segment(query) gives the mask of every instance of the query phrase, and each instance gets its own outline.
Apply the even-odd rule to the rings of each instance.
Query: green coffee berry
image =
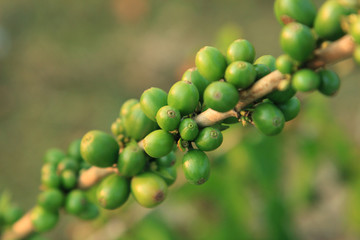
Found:
[[[170,89],[168,95],[167,102],[168,100],[168,105],[175,108],[179,110],[182,116],[185,116],[194,112],[194,111],[198,105],[199,99],[199,94],[198,90],[195,85],[190,82],[184,81],[177,81]]]
[[[43,172],[41,176],[41,183],[48,188],[59,188],[61,184],[61,180],[59,175],[57,175],[56,171],[46,171],[48,172]]]
[[[256,54],[255,51],[254,47],[248,40],[242,39],[238,39],[231,43],[227,50],[227,56],[226,54],[227,63],[229,64],[236,61],[244,61],[249,63],[253,63]]]
[[[59,215],[57,211],[53,212],[54,211],[49,211],[39,206],[36,206],[32,211],[30,216],[32,224],[37,232],[45,232],[50,230],[55,227],[59,219]]]
[[[165,130],[166,131],[172,131],[178,128],[181,118],[180,112],[175,108],[170,106],[162,106],[164,107],[160,108],[156,115],[156,120],[161,129]]]
[[[264,55],[255,60],[254,65],[258,64],[262,64],[267,66],[271,71],[271,72],[276,70],[276,64],[275,66],[276,58],[274,56],[270,55]]]
[[[305,25],[298,23],[293,22],[286,25],[281,32],[280,41],[281,46],[284,52],[288,54],[292,58],[300,62],[304,62],[311,57],[316,46],[316,40],[310,28]]]
[[[199,130],[197,123],[193,119],[189,118],[188,118],[181,120],[179,127],[179,132],[182,139],[186,141],[193,141],[198,136]]]
[[[252,64],[242,61],[235,61],[230,64],[227,68],[225,73],[225,77],[226,81],[230,83],[236,87],[237,89],[241,88],[242,89],[249,87],[255,80],[257,74],[255,69]]]
[[[152,120],[152,121],[156,121],[155,116],[159,109],[164,106],[167,105],[167,93],[163,90],[159,88],[155,88],[153,87],[143,92],[140,99],[140,105],[142,110],[148,118]]]
[[[106,209],[115,209],[119,207],[124,204],[127,200],[130,192],[129,181],[123,177],[114,174],[111,175],[106,177],[100,184],[97,188],[96,197],[97,195],[97,200],[100,206]]]
[[[210,83],[207,79],[202,76],[196,68],[190,68],[184,73],[181,80],[187,82],[185,81],[193,83],[196,87],[199,93],[199,97],[201,101],[203,98],[203,93],[205,89]]]
[[[148,118],[143,111],[140,106],[140,104],[136,104],[131,108],[130,112],[125,120],[125,127],[127,135],[137,141],[141,140],[142,139],[148,134],[152,131],[158,128],[156,122],[153,121]]]
[[[70,192],[69,192],[65,200],[65,209],[68,213],[76,215],[82,212],[86,207],[88,203],[88,200],[84,192],[80,190],[74,190]]]
[[[320,85],[318,90],[322,93],[327,96],[331,96],[333,95],[339,90],[340,86],[340,79],[339,77],[334,71],[326,69],[323,69],[318,72],[318,73],[320,77]]]
[[[219,82],[214,82],[209,85],[205,90],[204,95],[204,103],[205,103],[207,107],[211,108],[216,111],[221,112],[226,112],[234,108],[239,100],[239,96],[238,92],[235,87],[231,84],[226,82],[221,82],[217,81]]]
[[[227,65],[226,60],[222,53],[217,49],[213,47],[207,46],[205,46],[197,52],[195,62],[195,64],[200,74],[208,80],[211,81],[217,81],[223,78],[225,71]]]
[[[2,213],[1,214],[5,224],[8,225],[12,225],[22,217],[24,213],[23,209],[15,205],[11,205],[7,207],[6,207]]]
[[[333,41],[338,39],[345,34],[341,26],[341,21],[343,17],[352,13],[356,12],[354,9],[343,6],[340,1],[332,0],[330,1],[326,1],[320,8],[315,19],[314,25],[314,29],[317,34],[320,38]]]
[[[106,133],[98,130],[90,131],[84,135],[81,141],[81,145],[80,150],[82,158],[90,164],[99,167],[109,167],[116,163],[118,156],[119,149],[119,145],[113,137]]]
[[[303,69],[298,71],[293,75],[292,80],[292,86],[295,90],[303,92],[306,92],[316,90],[320,85],[321,80],[318,74],[312,70],[308,69]]]
[[[279,104],[276,106],[280,109],[284,116],[285,121],[289,121],[293,119],[299,114],[301,105],[299,99],[295,96],[294,96],[286,102],[281,104]]]
[[[119,118],[117,118],[115,122],[112,123],[111,127],[111,131],[114,136],[118,136],[122,134],[124,135],[126,131],[125,130],[124,120],[123,120]]]
[[[174,138],[171,134],[164,130],[155,130],[146,136],[143,141],[143,144],[145,152],[150,156],[154,158],[159,158],[165,156],[171,152],[173,148],[174,142]]]
[[[210,162],[206,154],[202,151],[195,149],[191,150],[190,150],[184,155],[182,163],[184,175],[189,183],[199,185],[205,183],[208,179],[210,175]]]
[[[119,117],[122,118],[126,119],[131,112],[131,108],[135,105],[139,103],[139,100],[137,99],[130,99],[126,101],[125,101],[121,107],[121,109],[120,107]]]
[[[154,173],[146,172],[132,178],[131,183],[131,190],[132,194],[137,202],[144,207],[151,208],[156,206],[163,202],[166,197],[167,193],[167,184],[164,179]]]
[[[257,129],[258,129],[264,134],[270,136],[278,134],[281,132],[284,126],[285,120],[283,113],[273,104],[269,102],[265,102],[256,106],[252,114],[252,119]]]
[[[276,68],[283,74],[291,74],[295,71],[296,67],[296,64],[294,60],[288,55],[284,54],[284,55],[279,56],[276,61]]]
[[[276,0],[274,6],[275,14],[277,19],[280,24],[284,25],[294,21],[301,23],[310,27],[312,27],[314,20],[316,16],[317,10],[312,0]]]
[[[198,148],[203,151],[211,151],[216,149],[221,145],[223,140],[223,136],[220,130],[216,128],[212,127],[205,127],[200,131],[198,136],[195,140],[195,143]]]
[[[64,170],[61,174],[60,176],[61,180],[61,184],[62,188],[66,190],[70,190],[76,187],[78,179],[77,174],[74,170],[70,170]]]
[[[61,206],[63,205],[64,201],[64,195],[60,190],[56,189],[49,189],[40,193],[37,201],[38,205],[49,211],[58,211]]]
[[[141,172],[144,168],[146,164],[147,160],[146,156],[143,150],[136,144],[128,144],[124,149],[120,155],[119,157],[117,166],[120,174],[124,176],[129,177],[133,176]]]

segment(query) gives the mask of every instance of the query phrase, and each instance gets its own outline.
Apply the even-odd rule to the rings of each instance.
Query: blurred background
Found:
[[[90,130],[97,129],[110,132],[110,126],[117,116],[121,105],[127,98],[139,98],[142,92],[149,87],[159,87],[167,91],[173,83],[179,80],[186,69],[194,65],[194,56],[202,46],[213,45],[224,51],[229,43],[238,38],[245,38],[252,42],[259,56],[266,54],[281,55],[278,39],[281,28],[274,18],[271,0],[171,0],[90,0],[84,1],[0,0],[0,192],[9,191],[15,203],[27,210],[35,204],[40,182],[40,171],[43,155],[48,148],[57,147],[66,150],[69,143]],[[336,97],[326,98],[317,93],[299,95],[302,102],[302,110],[298,118],[288,123],[284,132],[276,137],[263,137],[252,127],[233,126],[224,132],[225,141],[221,148],[210,155],[212,162],[212,176],[206,184],[199,186],[185,184],[180,170],[178,182],[171,189],[167,200],[155,210],[148,210],[134,205],[132,200],[118,211],[104,211],[99,219],[93,222],[84,222],[64,214],[57,228],[45,235],[49,239],[231,239],[270,240],[302,239],[309,240],[351,240],[360,238],[360,149],[360,130],[359,71],[351,59],[333,66],[342,78],[342,88]],[[318,6],[323,1],[315,1]]]

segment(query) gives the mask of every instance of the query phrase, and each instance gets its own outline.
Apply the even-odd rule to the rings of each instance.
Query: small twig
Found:
[[[110,167],[108,168],[104,168],[92,167],[87,170],[81,173],[80,177],[79,175],[78,188],[81,189],[87,189],[93,186],[102,179],[112,173],[117,173],[117,168]]]

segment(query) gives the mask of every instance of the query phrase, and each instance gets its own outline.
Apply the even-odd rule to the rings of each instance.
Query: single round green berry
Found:
[[[273,104],[269,102],[265,102],[256,106],[252,114],[252,118],[253,122],[258,129],[264,134],[270,136],[275,135],[281,132],[284,126],[285,120],[283,113]]]
[[[117,118],[116,121],[113,122],[111,126],[111,131],[114,136],[118,136],[122,134],[125,135],[126,131],[125,130],[125,124],[124,120],[123,120],[119,118]]]
[[[207,79],[202,76],[196,68],[190,68],[184,73],[181,80],[187,82],[185,81],[193,83],[196,87],[199,93],[199,97],[201,101],[203,97],[203,93],[205,89],[210,83]]]
[[[165,130],[166,131],[172,131],[177,129],[180,123],[181,119],[181,115],[179,111],[175,108],[167,105],[160,108],[156,115],[156,120],[161,129]]]
[[[356,10],[345,6],[339,1],[333,0],[330,1],[326,1],[319,9],[315,19],[314,25],[314,29],[317,34],[319,38],[333,41],[338,39],[344,35],[345,33],[342,28],[341,23],[343,17],[352,13],[356,13]]]
[[[216,128],[212,127],[205,127],[200,131],[198,136],[195,140],[195,143],[198,148],[203,151],[211,151],[216,149],[221,145],[223,140],[223,136],[220,130]]]
[[[155,116],[159,109],[164,106],[167,105],[167,93],[163,90],[159,88],[155,88],[153,87],[143,92],[140,99],[140,104],[141,108],[147,117],[153,121],[156,121]]]
[[[59,219],[59,216],[58,211],[52,212],[54,211],[49,211],[39,206],[36,206],[32,211],[30,216],[32,224],[37,232],[45,232],[50,230],[55,227]]]
[[[321,80],[318,74],[312,70],[308,69],[303,69],[298,71],[293,75],[292,80],[292,86],[295,90],[303,92],[306,92],[316,90],[320,85]]]
[[[136,104],[131,108],[130,112],[125,120],[125,127],[127,135],[137,141],[141,140],[142,139],[149,133],[154,130],[158,128],[156,122],[153,121],[148,118],[143,111],[140,106],[140,104]]]
[[[320,77],[320,85],[318,90],[322,93],[327,96],[331,96],[333,95],[339,90],[340,86],[340,79],[339,77],[334,71],[326,69],[323,69],[318,72],[318,73]]]
[[[122,152],[119,157],[117,166],[120,174],[124,176],[129,177],[133,176],[139,173],[143,170],[145,166],[147,161],[146,156],[143,150],[136,144],[128,144],[124,149]]]
[[[47,150],[44,157],[44,162],[47,163],[52,163],[56,165],[57,164],[64,158],[66,157],[66,154],[61,150],[56,148],[52,148],[52,149]]]
[[[217,49],[213,47],[207,46],[205,46],[197,52],[195,62],[195,64],[198,70],[203,77],[210,81],[217,81],[223,78],[225,71],[227,65],[226,60],[222,53]]]
[[[24,213],[24,210],[19,207],[15,205],[10,205],[3,209],[3,211],[1,214],[5,224],[8,225],[12,225],[22,217]]]
[[[57,211],[63,205],[64,201],[64,195],[60,190],[56,189],[49,189],[40,193],[37,201],[38,205],[49,211]]]
[[[42,184],[46,187],[49,188],[59,188],[61,184],[61,179],[59,175],[57,175],[56,170],[49,170],[51,171],[46,171],[42,172],[41,179]]]
[[[76,187],[78,179],[77,174],[74,170],[66,170],[62,172],[60,176],[61,180],[61,184],[62,188],[66,190],[70,190]]]
[[[237,62],[232,62],[227,68],[225,73],[225,77],[226,81],[230,83],[236,87],[238,90],[239,88],[243,89],[248,87],[255,81],[256,77],[256,71],[252,64],[242,61],[235,61]]]
[[[211,108],[216,111],[221,112],[226,112],[234,108],[236,105],[239,99],[239,94],[236,88],[231,84],[230,83],[217,81],[212,83],[205,89],[204,96],[204,102],[207,106],[207,107]]]
[[[165,168],[173,166],[176,162],[176,156],[174,152],[175,151],[171,151],[170,153],[165,156],[156,159],[156,163],[158,167],[162,167]]]
[[[280,109],[284,116],[285,120],[285,121],[289,121],[293,119],[299,114],[300,110],[301,104],[299,100],[296,96],[293,96],[291,99],[284,103],[276,105]]]
[[[284,54],[284,55],[279,56],[276,61],[276,68],[283,74],[291,74],[295,71],[296,67],[296,64],[294,60],[288,55]]]
[[[170,89],[168,95],[167,102],[168,100],[168,105],[175,108],[179,110],[182,116],[185,116],[194,112],[194,111],[198,105],[199,101],[199,94],[198,90],[194,84],[190,82],[184,81],[177,81]]]
[[[303,62],[307,60],[311,57],[316,46],[316,40],[310,28],[305,25],[298,23],[294,22],[286,25],[281,32],[280,41],[281,46],[284,52],[288,54],[292,58],[300,62]]]
[[[106,209],[115,209],[119,207],[124,204],[127,200],[129,196],[130,190],[129,181],[123,177],[115,174],[106,177],[100,184],[97,188],[97,190],[96,194],[97,200],[100,206]]]
[[[199,185],[205,183],[208,179],[210,175],[210,162],[206,154],[202,151],[195,149],[191,149],[193,150],[190,150],[184,155],[182,163],[183,171],[186,178],[189,183]]]
[[[230,45],[227,50],[227,52],[226,57],[228,65],[229,64],[236,61],[244,61],[249,63],[253,63],[255,56],[256,55],[254,46],[247,40],[245,39],[238,39],[233,42]]]
[[[255,63],[254,68],[256,72],[256,80],[258,80],[264,77],[270,73],[271,73],[271,71],[269,67],[267,65],[263,64],[256,64]]]
[[[85,209],[87,204],[88,204],[88,200],[84,192],[80,190],[74,190],[70,192],[69,192],[65,200],[65,209],[68,213],[76,215],[80,213]]]
[[[312,0],[276,0],[274,6],[275,14],[277,19],[280,24],[285,25],[293,21],[301,23],[310,27],[313,25],[314,20],[316,16],[317,10]]]
[[[276,58],[274,56],[270,55],[264,55],[260,57],[255,60],[254,65],[258,64],[262,64],[267,66],[270,70],[271,72],[276,70],[276,64],[275,66]]]
[[[80,151],[81,139],[77,139],[73,141],[69,144],[68,151],[68,156],[80,162],[82,161],[82,159]]]
[[[186,141],[193,141],[198,136],[199,130],[198,126],[195,120],[194,120],[190,118],[186,118],[181,121],[179,127],[179,132],[182,139]]]
[[[268,98],[273,102],[277,104],[280,103],[284,103],[286,102],[293,97],[296,93],[296,92],[291,86],[284,90],[285,91],[276,90],[271,93],[267,95],[267,99]]]
[[[138,203],[144,207],[151,208],[156,206],[163,202],[166,197],[167,193],[167,184],[164,179],[154,173],[146,172],[132,178],[131,183],[131,190],[132,194]]]
[[[83,159],[90,164],[99,167],[109,167],[113,165],[117,161],[118,157],[119,150],[119,146],[115,139],[107,133],[98,130],[90,131],[83,136],[81,143],[80,151]]]
[[[126,119],[131,112],[131,108],[135,105],[139,103],[139,101],[140,100],[132,98],[134,99],[130,99],[124,102],[120,109],[119,116],[121,118],[122,118]]]
[[[174,142],[174,138],[171,134],[164,130],[155,130],[146,136],[143,141],[143,144],[145,152],[150,156],[154,158],[159,158],[165,156],[171,152],[173,148]]]

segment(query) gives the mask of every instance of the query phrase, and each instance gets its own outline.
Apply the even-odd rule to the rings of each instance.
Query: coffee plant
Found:
[[[168,189],[177,179],[175,150],[184,153],[181,162],[183,173],[188,182],[195,185],[201,185],[211,178],[211,163],[206,153],[220,147],[223,141],[222,132],[234,124],[253,125],[263,134],[269,136],[280,134],[287,123],[297,117],[301,103],[295,93],[317,91],[327,96],[334,96],[340,88],[340,80],[338,74],[326,67],[330,64],[354,56],[355,61],[360,62],[360,26],[359,3],[355,0],[327,0],[317,10],[312,0],[275,0],[274,11],[278,21],[283,27],[280,35],[280,45],[284,54],[276,58],[270,55],[256,57],[256,50],[252,43],[245,39],[238,39],[232,42],[225,53],[212,46],[205,46],[198,51],[195,57],[195,66],[185,71],[181,79],[174,84],[168,92],[156,87],[145,90],[139,99],[130,99],[124,102],[120,109],[118,118],[111,125],[112,135],[98,130],[91,130],[82,137],[71,142],[67,150],[49,149],[44,156],[44,164],[41,170],[41,190],[35,207],[26,213],[18,207],[4,200],[0,205],[0,229],[3,239],[32,239],[36,234],[51,230],[59,221],[60,210],[85,220],[98,218],[100,208],[112,210],[121,207],[131,197],[143,207],[152,208],[157,206],[167,199]],[[96,185],[96,203],[90,200],[84,191]]]

